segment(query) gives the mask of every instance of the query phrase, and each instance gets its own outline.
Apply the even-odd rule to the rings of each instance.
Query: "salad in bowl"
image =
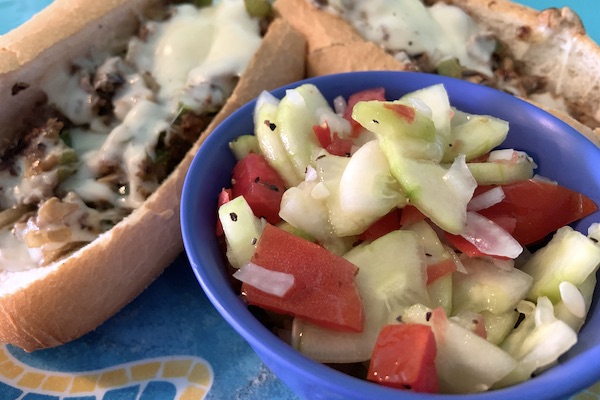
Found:
[[[182,206],[184,242],[198,279],[224,317],[245,337],[270,367],[299,394],[335,392],[341,398],[387,398],[424,393],[501,395],[520,397],[548,391],[548,384],[558,387],[552,395],[574,393],[595,381],[589,375],[567,383],[567,376],[588,361],[597,344],[587,326],[594,323],[593,297],[600,257],[597,202],[600,197],[600,182],[593,167],[599,149],[561,121],[510,95],[449,78],[416,73],[368,72],[317,78],[264,94],[226,121],[200,149],[185,183]],[[214,166],[216,153],[228,158]]]

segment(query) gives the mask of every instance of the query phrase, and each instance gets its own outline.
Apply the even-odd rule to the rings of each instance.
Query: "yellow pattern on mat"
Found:
[[[40,370],[29,366],[15,358],[9,351],[6,345],[0,345],[0,379],[7,384],[24,390],[22,394],[18,399],[23,399],[28,393],[56,396],[60,399],[75,396],[94,396],[98,399],[103,398],[107,391],[126,387],[139,386],[138,399],[148,384],[154,381],[168,382],[174,385],[176,391],[175,400],[203,400],[213,383],[213,372],[211,366],[202,358],[190,356],[174,356],[154,358],[126,363],[98,370],[72,373]]]

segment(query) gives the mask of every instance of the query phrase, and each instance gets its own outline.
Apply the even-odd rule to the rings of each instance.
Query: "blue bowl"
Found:
[[[251,346],[268,367],[301,398],[334,400],[367,399],[408,399],[457,398],[452,395],[429,395],[391,389],[351,377],[307,358],[276,337],[251,314],[230,285],[215,233],[217,198],[222,187],[230,185],[231,172],[235,162],[227,143],[239,135],[253,132],[254,101],[241,108],[222,123],[208,138],[201,147],[192,163],[184,184],[181,208],[182,229],[185,248],[196,276],[210,300],[225,319]],[[510,131],[504,147],[513,147],[524,151],[533,156],[539,167],[537,172],[575,190],[582,192],[600,205],[600,150],[567,124],[547,113],[506,93],[455,79],[421,73],[380,71],[350,73],[319,77],[295,83],[271,92],[278,98],[283,98],[286,90],[307,82],[316,85],[330,102],[338,95],[347,97],[356,91],[383,86],[389,99],[398,98],[406,93],[438,83],[444,84],[453,106],[467,112],[492,115],[510,122]],[[563,399],[600,381],[600,311],[596,305],[599,296],[597,290],[588,319],[579,335],[579,341],[555,366],[531,380],[509,388],[477,394],[460,396],[465,399]],[[586,233],[590,223],[600,220],[600,213],[596,212],[575,224],[574,228]]]

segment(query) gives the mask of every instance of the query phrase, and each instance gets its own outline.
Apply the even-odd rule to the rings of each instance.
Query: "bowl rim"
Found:
[[[194,179],[197,170],[205,168],[216,144],[223,140],[223,133],[232,128],[240,117],[252,115],[256,101],[254,99],[237,110],[216,127],[200,147],[191,164],[183,186],[181,201],[181,224],[185,251],[195,275],[210,301],[231,326],[243,337],[258,354],[281,358],[296,377],[312,381],[316,378],[329,390],[338,391],[341,387],[349,393],[384,399],[400,398],[413,399],[431,398],[431,395],[395,390],[352,377],[308,358],[279,339],[253,316],[233,290],[216,291],[215,286],[223,277],[213,272],[214,268],[205,269],[201,267],[203,254],[192,238],[194,214],[191,206],[197,199],[197,183]],[[389,71],[365,71],[335,74],[305,79],[268,91],[280,99],[286,91],[305,83],[311,83],[320,88],[330,81],[364,81],[370,79],[384,82],[394,79],[416,80],[424,87],[437,83],[444,83],[449,93],[459,88],[475,92],[482,96],[497,97],[507,104],[517,106],[527,115],[531,114],[542,115],[545,122],[553,123],[558,130],[564,131],[577,146],[600,152],[594,144],[565,122],[525,101],[494,89],[457,79],[419,72]],[[551,368],[561,370],[561,379],[548,380],[543,378],[545,374],[511,387],[473,394],[460,395],[466,399],[498,399],[521,398],[525,395],[535,398],[563,398],[585,389],[600,380],[600,346],[596,346]],[[436,398],[457,397],[450,394],[435,394]],[[548,397],[547,392],[552,387],[554,392]],[[582,375],[581,371],[597,372]]]

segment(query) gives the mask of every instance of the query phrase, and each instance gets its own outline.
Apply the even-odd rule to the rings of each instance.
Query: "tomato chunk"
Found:
[[[456,263],[451,259],[448,258],[432,264],[427,265],[427,285],[431,284],[440,278],[456,271],[457,269]]]
[[[530,179],[502,186],[505,196],[501,202],[478,212],[482,215],[494,221],[500,217],[513,217],[516,221],[515,227],[511,234],[523,246],[534,243],[542,239],[559,228],[578,220],[596,211],[598,207],[591,199],[582,194],[559,185],[539,180]]]
[[[281,220],[279,214],[281,199],[285,190],[285,184],[283,180],[276,171],[270,166],[265,158],[261,155],[253,153],[249,153],[246,157],[237,162],[233,170],[232,183],[232,192],[234,197],[243,196],[257,217],[264,217],[269,223],[276,224]]]
[[[353,140],[346,138],[340,138],[337,132],[332,134],[328,124],[325,122],[322,124],[313,126],[313,131],[320,145],[331,154],[338,156],[350,156],[353,144]]]
[[[434,334],[430,326],[422,324],[410,323],[406,324],[394,324],[384,326],[378,337],[368,371],[367,379],[383,385],[401,389],[408,389],[416,392],[433,393],[439,392],[439,386],[435,362],[437,350]]]
[[[384,108],[388,109],[395,112],[399,117],[405,119],[409,123],[413,123],[416,113],[415,109],[409,106],[402,104],[384,104]]]
[[[344,116],[350,123],[352,127],[353,135],[358,136],[362,129],[362,127],[359,123],[352,119],[352,113],[354,105],[360,101],[369,101],[374,100],[385,101],[385,90],[383,87],[369,89],[355,93],[348,98],[347,107],[345,111]]]
[[[273,311],[299,317],[327,328],[343,331],[361,332],[364,324],[364,312],[360,295],[355,282],[356,266],[345,259],[330,252],[322,247],[267,223],[258,244],[252,262],[266,269],[294,275],[294,286],[282,297],[270,294],[244,283],[242,289],[248,303]]]
[[[402,207],[400,222],[401,226],[411,225],[412,224],[423,220],[427,218],[419,209],[414,206],[406,205],[403,209]]]
[[[400,229],[400,213],[399,209],[394,209],[376,221],[362,233],[356,238],[363,241],[372,241],[390,232]]]
[[[313,131],[321,147],[326,148],[332,143],[331,131],[327,122],[321,123],[323,124],[313,126]]]
[[[350,156],[352,151],[353,141],[347,138],[340,138],[336,132],[333,136],[332,141],[326,148],[326,149],[330,154],[338,156]]]

